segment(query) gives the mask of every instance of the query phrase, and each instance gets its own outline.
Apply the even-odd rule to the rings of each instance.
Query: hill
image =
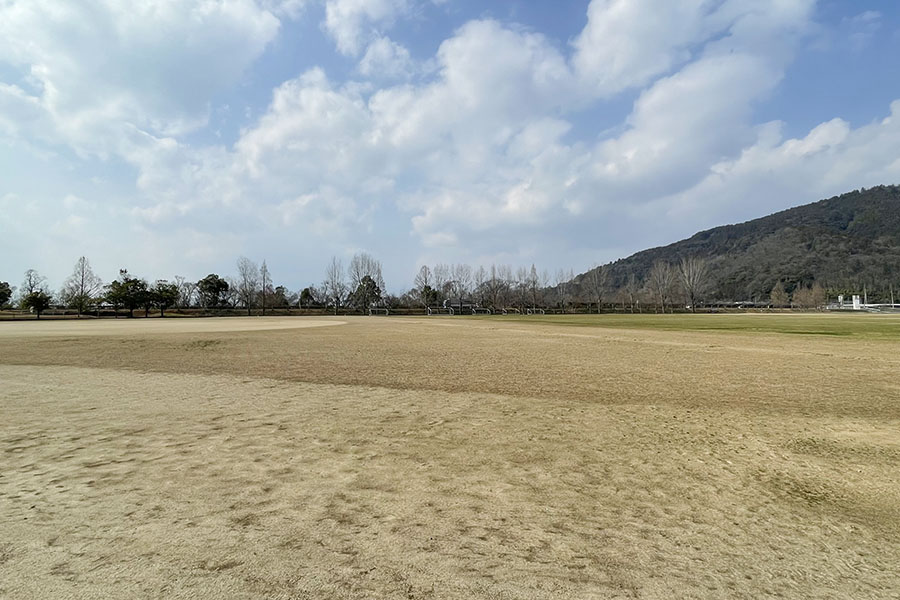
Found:
[[[832,292],[857,292],[866,286],[870,300],[889,299],[891,285],[900,289],[900,218],[900,186],[890,185],[855,191],[739,224],[722,226],[700,232],[689,238],[666,246],[649,249],[601,267],[607,270],[608,287],[614,291],[622,288],[633,273],[638,281],[645,281],[654,261],[677,263],[684,257],[695,256],[706,258],[710,267],[706,299],[723,301],[766,300],[777,282],[781,281],[788,292],[801,285],[817,282]],[[580,288],[589,272],[578,276],[574,280],[576,289]]]

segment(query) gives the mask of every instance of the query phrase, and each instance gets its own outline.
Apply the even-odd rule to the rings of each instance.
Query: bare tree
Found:
[[[623,288],[623,291],[630,306],[630,311],[633,315],[635,311],[635,306],[639,301],[639,295],[641,288],[640,282],[636,277],[634,273],[630,273]]]
[[[419,270],[414,279],[414,287],[416,294],[416,299],[427,307],[433,295],[433,278],[431,270],[427,265],[422,265]]]
[[[274,290],[271,289],[272,285],[271,277],[265,260],[264,259],[259,270],[259,275],[261,280],[260,295],[262,310],[262,314],[265,315],[268,297],[274,294]]]
[[[673,269],[669,263],[661,260],[654,262],[648,275],[648,286],[652,294],[665,314],[666,304],[671,294],[674,276]]]
[[[814,282],[812,286],[798,285],[794,291],[792,297],[792,306],[805,309],[818,309],[825,305],[826,299],[826,294],[824,289],[820,283]]]
[[[442,297],[446,297],[449,293],[448,284],[451,280],[450,267],[445,264],[440,263],[435,265],[433,269],[434,287]]]
[[[238,271],[238,278],[236,284],[237,293],[240,301],[246,309],[249,316],[250,314],[259,288],[260,278],[260,272],[258,266],[246,257],[240,257],[237,263]]]
[[[561,307],[564,311],[568,310],[569,305],[572,300],[571,288],[574,275],[571,270],[567,271],[563,269],[558,269],[556,273],[555,280],[558,302]]]
[[[362,285],[365,277],[370,277],[377,287],[383,291],[385,288],[382,273],[382,263],[367,253],[362,253],[356,253],[352,258],[348,266],[348,272],[351,288],[355,290],[358,286]]]
[[[456,264],[451,267],[451,292],[459,301],[461,307],[463,298],[470,294],[472,285],[472,270],[470,266],[466,264]]]
[[[37,271],[33,269],[28,269],[25,273],[23,282],[19,289],[19,302],[23,301],[25,298],[34,293],[40,292],[49,293],[46,283],[46,277],[39,275]]]
[[[198,286],[197,282],[192,282],[187,280],[182,276],[175,276],[175,284],[178,289],[178,298],[176,304],[177,308],[188,308],[192,306],[196,295]]]
[[[528,270],[524,267],[520,267],[516,269],[515,280],[515,290],[516,304],[520,311],[525,309],[525,308],[529,303],[529,288],[528,283],[529,277]]]
[[[501,306],[505,307],[511,305],[513,301],[512,287],[514,282],[513,271],[511,265],[498,265],[497,270],[498,298]]]
[[[608,271],[606,265],[595,265],[587,272],[583,281],[583,288],[586,293],[589,302],[596,302],[598,315],[602,310],[602,303],[606,291],[608,278]]]
[[[94,274],[87,258],[83,256],[76,261],[73,272],[66,280],[59,296],[65,304],[76,309],[79,317],[87,310],[95,298],[100,293],[103,284],[100,278]]]
[[[701,257],[693,256],[682,258],[679,267],[679,276],[685,297],[689,304],[692,312],[696,312],[696,307],[697,301],[700,295],[706,288],[708,281],[708,268],[707,261]]]
[[[486,284],[488,276],[487,277],[487,272],[483,266],[480,264],[473,274],[473,280],[474,292],[478,305],[484,307],[487,303],[487,293]]]
[[[827,301],[827,294],[822,284],[817,281],[815,281],[811,289],[811,299],[813,304],[816,309],[820,309],[825,308]]]
[[[332,257],[331,262],[327,268],[326,275],[323,285],[323,292],[328,302],[333,302],[335,314],[337,313],[340,306],[347,293],[347,284],[345,278],[342,262],[336,257]]]
[[[535,309],[539,303],[539,295],[542,288],[540,278],[537,269],[533,263],[528,274],[526,283],[528,290],[528,301],[530,302],[532,309]]]
[[[222,303],[229,308],[237,308],[240,302],[240,296],[238,288],[239,284],[238,280],[228,275],[225,279],[227,286],[223,291],[221,298]]]
[[[432,287],[433,279],[431,269],[426,265],[422,265],[414,278],[414,285],[417,290],[421,292],[426,287]]]
[[[770,301],[773,307],[778,308],[784,307],[790,305],[790,299],[788,294],[785,289],[782,281],[778,281],[775,285],[770,293]]]

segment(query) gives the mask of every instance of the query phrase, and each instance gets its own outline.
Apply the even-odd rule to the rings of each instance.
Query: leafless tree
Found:
[[[433,287],[443,296],[445,297],[449,294],[448,285],[451,280],[450,268],[447,264],[439,263],[434,266],[432,273],[434,281]]]
[[[636,277],[634,273],[630,273],[623,288],[623,291],[630,306],[630,311],[633,315],[635,311],[635,307],[639,300],[639,294],[641,290],[641,286],[640,282]]]
[[[514,280],[512,267],[509,265],[499,265],[496,271],[497,275],[498,295],[499,304],[504,307],[509,306],[513,303],[513,293],[512,295]]]
[[[424,306],[428,306],[429,300],[428,296],[429,290],[433,290],[433,278],[431,270],[427,265],[422,265],[414,278],[414,287],[416,300]]]
[[[603,299],[606,291],[608,278],[608,271],[605,265],[594,265],[586,274],[583,283],[583,288],[587,296],[589,302],[596,302],[598,315],[601,313]]]
[[[356,253],[352,258],[348,266],[348,274],[350,278],[351,289],[354,290],[361,284],[366,276],[370,277],[377,287],[383,292],[385,288],[382,273],[382,263],[367,253],[362,253]]]
[[[230,308],[237,308],[240,302],[240,296],[238,288],[239,282],[234,277],[226,276],[225,279],[229,287],[223,292],[221,299],[222,304]]]
[[[708,280],[708,266],[706,260],[700,257],[694,256],[690,256],[682,259],[679,265],[679,277],[685,297],[691,308],[692,312],[696,312],[696,307],[697,301],[707,286]]]
[[[28,269],[25,273],[24,279],[19,289],[19,300],[20,302],[33,293],[38,292],[48,293],[48,289],[46,283],[46,277],[39,275],[37,271],[33,269]]]
[[[827,294],[822,284],[817,281],[813,283],[811,290],[811,298],[813,306],[817,309],[825,308],[827,301]]]
[[[193,304],[197,288],[197,283],[186,280],[184,276],[175,276],[175,283],[178,289],[178,298],[176,306],[180,308],[190,308]]]
[[[790,305],[790,298],[785,289],[782,281],[778,281],[770,293],[770,300],[773,307],[778,308],[784,307]]]
[[[238,296],[240,301],[246,309],[249,316],[259,289],[260,279],[260,274],[259,267],[252,261],[245,257],[240,257],[237,263],[238,270],[237,289]]]
[[[464,297],[468,296],[471,291],[472,281],[472,268],[467,264],[456,264],[451,267],[451,293],[461,301]]]
[[[524,310],[529,303],[529,288],[528,283],[529,277],[528,270],[524,267],[520,267],[516,269],[515,278],[515,301],[519,310]]]
[[[826,294],[824,289],[820,283],[816,282],[810,287],[803,285],[798,285],[794,291],[792,297],[791,302],[794,307],[806,309],[817,309],[823,307],[826,301]]]
[[[488,303],[488,299],[486,283],[488,278],[487,272],[483,266],[479,265],[475,271],[473,277],[474,293],[479,306],[485,307]]]
[[[347,293],[347,285],[342,262],[336,257],[332,257],[331,262],[327,268],[326,275],[323,285],[323,293],[329,302],[333,303],[336,315]]]
[[[421,292],[426,287],[432,287],[433,279],[431,269],[426,265],[422,265],[416,275],[414,281],[414,285],[417,290]]]
[[[669,262],[658,260],[654,262],[648,275],[648,286],[651,293],[659,305],[663,313],[665,313],[667,303],[672,291],[674,276],[673,270]]]
[[[62,301],[68,306],[76,308],[79,317],[82,315],[100,292],[103,284],[100,278],[94,274],[87,258],[83,256],[76,261],[73,272],[66,280],[60,294]]]
[[[539,295],[542,288],[540,278],[537,269],[533,263],[527,277],[526,283],[528,295],[528,300],[534,310],[538,305],[543,303],[539,301]]]
[[[563,269],[558,269],[555,278],[555,283],[557,294],[558,303],[564,311],[568,310],[569,305],[572,300],[572,295],[571,290],[574,274],[571,270],[567,271]]]
[[[508,299],[507,289],[508,285],[507,267],[503,265],[499,266],[495,265],[491,265],[486,284],[487,303],[493,308],[498,309],[506,306]]]
[[[259,276],[261,280],[260,291],[260,297],[262,309],[262,314],[265,315],[268,298],[274,294],[274,289],[272,289],[272,280],[265,260],[264,259],[259,270]]]

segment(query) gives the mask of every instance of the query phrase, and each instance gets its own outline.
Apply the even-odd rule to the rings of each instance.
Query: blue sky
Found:
[[[276,282],[295,290],[321,281],[328,260],[365,250],[383,262],[387,288],[398,294],[409,287],[419,264],[462,263],[581,270],[724,223],[738,222],[861,187],[900,182],[900,9],[895,1],[777,0],[584,0],[567,2],[443,0],[95,0],[0,0],[0,278],[17,286],[27,268],[36,268],[57,289],[83,254],[107,282],[122,268],[149,279],[233,274],[238,256],[267,261]]]

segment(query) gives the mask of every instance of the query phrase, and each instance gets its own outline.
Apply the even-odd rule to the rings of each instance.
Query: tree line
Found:
[[[265,260],[260,265],[243,256],[236,261],[236,275],[221,276],[213,272],[195,282],[180,276],[152,281],[135,276],[123,267],[115,280],[105,284],[94,272],[87,257],[80,257],[58,292],[51,292],[46,278],[29,268],[19,289],[0,281],[0,307],[14,305],[40,315],[52,306],[73,310],[80,315],[101,310],[134,315],[135,311],[158,312],[162,317],[169,309],[244,310],[249,314],[296,308],[317,309],[333,312],[401,308],[414,309],[451,308],[460,312],[471,311],[583,310],[600,312],[613,306],[629,312],[695,310],[710,298],[712,280],[708,260],[690,255],[675,263],[657,259],[643,279],[631,272],[622,285],[613,285],[610,280],[610,265],[599,265],[576,278],[571,270],[539,271],[535,266],[514,268],[508,265],[472,266],[465,264],[420,265],[410,289],[396,296],[386,292],[381,262],[365,252],[355,254],[346,266],[335,256],[329,261],[322,282],[294,291],[283,285],[275,285]],[[821,284],[795,287],[790,294],[780,280],[772,288],[768,304],[775,307],[821,308],[828,298]]]
[[[825,307],[828,297],[825,289],[818,281],[808,285],[794,285],[792,292],[788,292],[783,281],[776,281],[768,297],[763,302],[722,303],[718,300],[710,262],[703,257],[687,256],[676,262],[655,260],[643,279],[633,271],[624,278],[624,282],[617,286],[610,282],[610,265],[605,265],[593,268],[578,279],[576,283],[581,298],[590,298],[598,308],[605,302],[618,305],[626,312],[642,312],[646,309],[658,312],[665,312],[683,308],[695,312],[699,307],[719,304],[781,308],[820,309]]]
[[[385,300],[381,263],[368,254],[360,253],[354,256],[345,272],[338,260],[334,259],[322,284],[308,286],[295,293],[283,285],[275,285],[265,260],[260,264],[241,256],[236,263],[236,275],[222,276],[213,272],[195,282],[178,275],[171,280],[159,279],[152,281],[134,275],[123,267],[113,281],[106,283],[95,273],[86,257],[80,257],[73,266],[73,271],[57,292],[51,291],[46,278],[33,269],[27,270],[21,285],[17,288],[4,281],[0,281],[0,307],[18,307],[35,313],[38,317],[52,306],[75,311],[79,316],[88,313],[111,310],[116,316],[123,310],[132,318],[137,310],[147,315],[157,310],[162,317],[169,308],[217,310],[228,309],[246,310],[247,314],[297,307],[326,307],[333,303],[335,310],[351,307],[359,309],[367,308]]]

